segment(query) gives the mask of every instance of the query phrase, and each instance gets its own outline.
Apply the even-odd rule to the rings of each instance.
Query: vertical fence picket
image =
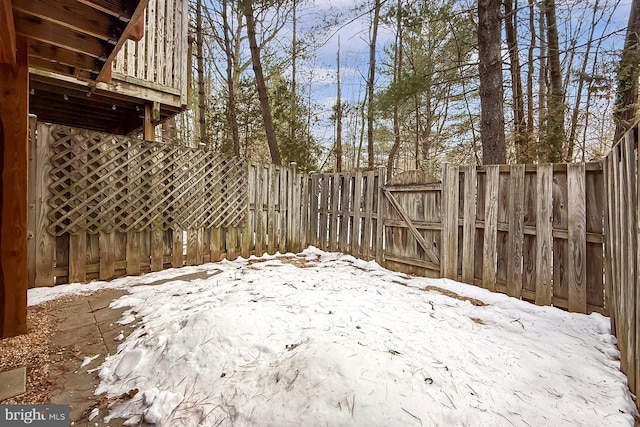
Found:
[[[486,184],[485,201],[485,216],[483,259],[483,278],[482,283],[485,288],[492,291],[496,291],[496,277],[497,237],[498,193],[499,195],[499,166],[495,165],[486,166],[485,179]]]
[[[52,136],[50,127],[45,125],[40,124],[37,126],[36,147],[36,159],[37,164],[35,177],[35,219],[36,223],[34,228],[35,232],[34,240],[35,254],[35,281],[34,285],[37,287],[54,285],[54,274],[55,238],[48,232],[47,228],[49,223],[48,214],[49,210],[48,201],[51,195],[50,187],[51,183],[51,177],[50,175],[52,167],[50,162],[51,152],[51,144]]]
[[[536,290],[535,303],[539,305],[551,305],[553,292],[552,289],[552,249],[553,245],[552,212],[553,207],[552,192],[553,166],[550,164],[539,164],[537,171],[537,199],[536,204],[537,208],[536,225]]]
[[[586,199],[585,186],[585,169],[584,164],[569,164],[567,172],[568,192],[568,239],[570,260],[568,264],[569,268],[569,299],[568,303],[570,311],[587,313],[586,282],[586,210],[585,203]]]
[[[507,276],[507,294],[520,299],[522,292],[522,259],[524,235],[523,223],[524,219],[524,189],[525,165],[520,164],[516,165],[511,165],[510,171],[509,202],[509,224]]]
[[[446,164],[443,171],[443,200],[442,229],[442,252],[441,265],[443,277],[453,280],[457,280],[458,239],[459,183],[459,168],[450,164]]]
[[[267,183],[268,181],[267,202],[267,236],[268,234],[267,253],[270,255],[274,255],[277,241],[276,232],[276,202],[279,179],[279,170],[274,165],[270,165],[268,169],[268,176]]]
[[[468,166],[463,168],[465,178],[464,183],[464,193],[463,197],[464,203],[463,212],[463,230],[462,253],[462,282],[470,284],[473,284],[475,263],[474,257],[475,253],[476,209],[476,184],[477,180],[476,169],[474,166]]]
[[[635,358],[637,326],[636,309],[636,288],[638,284],[636,270],[636,265],[638,253],[637,243],[636,192],[636,157],[634,133],[628,131],[621,145],[625,154],[622,160],[625,164],[625,179],[626,221],[626,226],[624,231],[625,253],[624,261],[626,265],[624,270],[626,275],[623,285],[625,289],[625,316],[627,320],[626,354],[627,368],[627,375],[629,384],[635,384],[636,371]]]

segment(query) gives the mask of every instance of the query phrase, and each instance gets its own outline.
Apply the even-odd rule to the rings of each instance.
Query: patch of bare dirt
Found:
[[[317,265],[316,263],[320,258],[313,259],[309,259],[303,256],[297,255],[295,256],[278,256],[275,258],[284,264],[291,264],[298,268],[309,268],[313,267]],[[254,267],[251,267],[253,264],[266,262],[272,259],[260,258],[247,260],[247,264],[249,269],[258,269]],[[277,267],[277,265],[271,265],[268,267]]]
[[[464,301],[469,301],[472,305],[477,306],[487,306],[484,302],[477,299],[468,297],[462,296],[456,293],[446,289],[434,286],[427,286],[421,289],[424,291],[435,291],[452,298]]]

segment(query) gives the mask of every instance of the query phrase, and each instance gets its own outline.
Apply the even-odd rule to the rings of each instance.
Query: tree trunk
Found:
[[[581,105],[582,94],[585,82],[585,77],[590,56],[595,31],[598,24],[596,17],[596,14],[599,7],[599,0],[595,0],[591,24],[589,37],[587,41],[585,52],[579,77],[578,87],[572,113],[565,160],[568,162],[572,162],[574,155],[578,125],[578,121]],[[590,103],[587,103],[586,108],[588,109]]]
[[[633,0],[630,13],[627,30],[625,44],[617,74],[618,87],[617,85],[616,102],[614,117],[616,127],[614,139],[614,143],[620,140],[634,123],[637,118],[638,102],[638,80],[640,73],[640,47],[639,43],[640,37],[640,0]]]
[[[293,31],[292,38],[292,63],[291,86],[291,103],[289,125],[289,135],[291,143],[295,145],[296,139],[296,117],[297,113],[296,109],[297,93],[296,83],[297,61],[297,1],[293,0],[292,22],[293,26],[292,31]]]
[[[529,29],[531,38],[528,50],[527,61],[527,115],[526,130],[528,150],[528,156],[530,160],[534,160],[536,156],[532,156],[532,148],[534,145],[534,105],[533,88],[534,64],[534,51],[537,40],[537,36],[535,24],[535,15],[534,0],[528,0],[529,12]]]
[[[399,110],[398,106],[399,102],[399,98],[396,87],[396,91],[394,94],[393,117],[393,121],[394,143],[389,153],[387,164],[387,181],[391,180],[393,174],[395,158],[399,149],[401,141],[400,128]],[[397,84],[402,71],[402,28],[401,15],[402,7],[401,0],[398,0],[397,4],[396,19],[397,17],[396,26],[395,49],[393,76],[393,83]]]
[[[519,57],[519,48],[517,42],[517,2],[515,10],[513,7],[513,0],[504,0],[505,14],[505,29],[507,45],[509,51],[510,65],[510,71],[512,83],[512,97],[514,124],[514,142],[516,150],[516,158],[518,163],[529,163],[528,148],[528,139],[526,133],[526,119],[524,113],[524,103],[520,64]]]
[[[259,101],[264,124],[267,141],[269,147],[272,163],[276,165],[281,165],[281,159],[271,112],[267,90],[260,58],[260,49],[257,44],[255,20],[253,14],[252,0],[243,0],[242,3],[243,12],[247,22],[247,33],[251,54]]]
[[[337,66],[337,89],[336,112],[335,110],[336,118],[336,140],[335,144],[336,166],[336,172],[342,172],[342,115],[341,96],[340,73],[340,40],[338,36]]]
[[[538,103],[538,142],[536,145],[536,159],[539,161],[546,161],[546,151],[543,146],[545,144],[547,132],[547,126],[546,122],[547,118],[547,95],[548,79],[547,34],[545,20],[544,3],[540,3],[540,11],[538,23],[539,25],[539,60]]]
[[[373,126],[374,118],[374,92],[375,74],[376,52],[376,43],[379,21],[381,2],[381,0],[375,0],[374,15],[371,31],[370,46],[369,73],[367,82],[368,94],[367,128],[368,167],[373,169],[375,165],[374,142],[374,130]]]
[[[551,163],[563,161],[563,146],[565,141],[564,112],[564,92],[562,79],[557,26],[556,17],[556,9],[555,0],[545,0],[544,4],[547,29],[547,36],[549,59],[550,91],[548,98],[547,133],[546,138],[546,160]]]
[[[196,5],[196,52],[197,58],[198,90],[198,110],[199,132],[199,142],[203,143],[207,142],[207,138],[205,112],[206,111],[205,102],[204,75],[203,44],[202,15],[202,0],[197,0]]]
[[[504,127],[503,90],[501,51],[501,27],[500,0],[478,0],[478,30],[480,93],[481,115],[481,124],[480,131],[483,150],[483,164],[497,164],[506,163],[506,153]]]
[[[240,157],[240,140],[237,117],[236,100],[236,93],[233,78],[233,54],[229,34],[231,30],[228,21],[228,0],[222,0],[223,9],[222,14],[223,21],[224,43],[224,47],[227,65],[227,87],[228,93],[227,118],[228,124],[231,129],[232,136],[233,152],[236,157]]]

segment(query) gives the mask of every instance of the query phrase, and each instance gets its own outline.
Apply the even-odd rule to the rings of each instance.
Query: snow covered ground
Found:
[[[109,417],[122,417],[135,425],[143,419],[161,426],[235,425],[242,426],[410,426],[632,426],[636,410],[620,367],[608,319],[602,316],[572,314],[550,307],[541,307],[452,281],[409,277],[345,255],[310,248],[298,255],[289,254],[222,262],[85,285],[67,285],[29,290],[30,305],[70,292],[75,293],[101,287],[126,287],[130,293],[113,302],[112,307],[130,307],[120,322],[139,321],[137,328],[101,366],[99,392],[114,396],[136,388],[140,391],[133,399],[113,405]],[[188,282],[176,280],[153,286],[132,286],[197,271],[209,271],[209,277]]]

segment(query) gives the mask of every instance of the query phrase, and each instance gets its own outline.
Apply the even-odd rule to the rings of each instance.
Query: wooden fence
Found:
[[[544,305],[552,305],[581,313],[600,312],[611,316],[631,391],[640,390],[639,329],[635,324],[640,317],[640,252],[637,127],[600,163],[461,167],[445,165],[441,179],[413,170],[384,183],[385,170],[303,175],[294,168],[245,163],[210,152],[38,123],[36,138],[30,138],[29,241],[29,272],[31,287],[103,279],[256,254],[297,251],[309,245],[375,260],[387,268],[412,274],[450,278]]]
[[[234,259],[239,255],[273,253],[277,250],[298,250],[304,243],[301,198],[302,179],[293,168],[247,164],[237,159],[212,152],[41,123],[37,127],[37,137],[31,140],[29,204],[31,209],[29,218],[30,282],[31,287],[111,278],[219,260],[223,257]]]
[[[445,166],[441,181],[416,170],[401,174],[384,185],[379,185],[383,170],[356,174],[313,175],[310,179],[313,197],[310,202],[311,217],[309,242],[327,250],[339,251],[368,259],[374,258],[385,267],[398,271],[432,277],[444,277],[479,286],[543,305],[552,305],[581,313],[604,312],[603,239],[604,184],[601,163],[582,164],[510,165],[470,167]]]
[[[605,276],[607,304],[620,351],[622,371],[627,375],[630,390],[637,394],[640,389],[640,327],[636,324],[640,318],[640,254],[638,250],[640,243],[640,227],[638,221],[640,217],[638,202],[640,188],[638,158],[638,126],[636,125],[612,150],[603,162],[606,193],[605,208]]]
[[[381,261],[382,249],[380,211],[381,177],[385,176],[384,167],[377,170],[352,173],[314,174],[303,179],[303,207],[307,212],[305,218],[306,242],[323,250],[344,252],[367,260],[374,259]]]

